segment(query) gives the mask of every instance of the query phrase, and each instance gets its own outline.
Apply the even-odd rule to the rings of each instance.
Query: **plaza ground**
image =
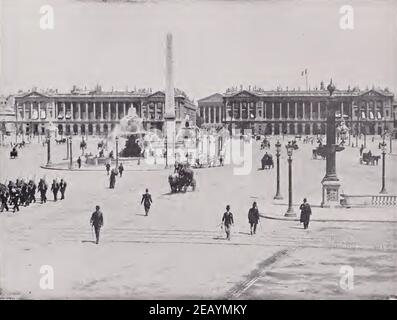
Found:
[[[46,162],[46,148],[34,142],[21,151],[18,159],[10,160],[8,156],[9,148],[2,148],[0,158],[0,180],[21,177],[38,179],[44,176],[49,184],[53,178],[64,178],[68,183],[66,200],[32,205],[15,214],[2,212],[0,216],[1,257],[0,262],[0,286],[3,297],[32,298],[106,298],[157,299],[166,298],[289,299],[354,299],[375,298],[386,299],[397,294],[397,281],[396,208],[322,209],[318,207],[321,201],[321,181],[325,171],[325,160],[311,160],[312,145],[299,144],[300,149],[294,152],[293,171],[294,201],[296,213],[303,197],[307,197],[313,208],[313,220],[308,230],[303,230],[299,222],[261,219],[256,236],[249,236],[247,213],[253,201],[257,202],[262,215],[283,216],[287,208],[287,162],[284,148],[281,159],[281,191],[285,200],[274,202],[276,170],[259,170],[263,150],[259,150],[259,143],[254,143],[252,169],[248,175],[236,175],[232,173],[236,165],[195,170],[198,187],[196,191],[183,194],[171,194],[167,180],[168,170],[149,171],[137,170],[126,172],[122,178],[118,178],[114,190],[108,189],[108,177],[105,172],[46,170],[38,167]],[[349,148],[337,154],[337,171],[342,183],[342,192],[353,194],[377,194],[381,186],[381,166],[360,165],[358,148]],[[94,244],[89,219],[97,203],[101,206],[105,219],[99,246]],[[390,194],[397,194],[397,156],[387,156],[386,187]],[[235,221],[231,242],[224,240],[224,234],[219,226],[226,204],[230,204]],[[44,290],[39,287],[42,265],[51,265],[54,271],[54,290]],[[147,218],[140,204],[141,195],[148,186],[155,202]],[[354,287],[346,291],[341,284],[343,266],[351,266],[354,271]],[[53,161],[62,161],[66,154],[66,145],[53,147]],[[373,154],[380,154],[376,141],[367,143]],[[333,214],[341,220],[345,214],[347,222],[332,221]],[[89,139],[89,146],[94,152],[96,144]],[[73,154],[80,154],[76,145]]]

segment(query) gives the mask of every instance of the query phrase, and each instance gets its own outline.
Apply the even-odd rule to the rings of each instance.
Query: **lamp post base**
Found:
[[[339,180],[323,180],[322,183],[322,199],[321,206],[322,208],[327,207],[333,207],[339,205],[339,189],[341,184],[340,184]]]
[[[284,215],[286,217],[296,217],[296,213],[294,211],[292,207],[289,207],[287,211]]]
[[[385,188],[382,188],[381,192],[380,190],[380,194],[387,194],[387,190]]]
[[[277,193],[273,198],[275,200],[283,200],[283,198],[281,194]]]

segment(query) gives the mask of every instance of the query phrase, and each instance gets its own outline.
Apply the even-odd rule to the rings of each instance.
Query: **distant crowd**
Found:
[[[12,210],[15,212],[20,210],[20,206],[26,207],[33,203],[36,203],[36,193],[40,193],[40,203],[43,204],[47,202],[47,196],[48,186],[45,179],[40,179],[37,185],[34,180],[30,180],[27,182],[23,179],[17,179],[14,181],[9,181],[8,185],[0,184],[0,199],[1,203],[0,212]],[[58,197],[60,194],[60,200],[65,199],[65,195],[67,184],[62,178],[58,183],[57,179],[54,179],[51,185],[50,189],[53,194],[53,200],[58,202]]]

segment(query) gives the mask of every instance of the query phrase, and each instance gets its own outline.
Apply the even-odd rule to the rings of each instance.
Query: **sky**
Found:
[[[143,0],[133,2],[110,0],[106,2],[91,0],[1,0],[1,38],[0,93],[7,94],[36,87],[41,88],[56,88],[60,91],[69,91],[73,85],[90,88],[99,83],[106,90],[118,90],[150,87],[154,90],[163,90],[165,86],[165,40],[167,32],[173,32],[175,65],[175,86],[183,90],[192,98],[196,100],[217,92],[225,92],[228,87],[255,85],[269,90],[278,87],[305,88],[305,78],[300,75],[303,70],[308,69],[308,82],[311,87],[319,86],[321,80],[327,83],[331,77],[338,88],[359,85],[362,89],[376,85],[397,92],[397,0],[317,1],[272,1],[164,0]],[[46,30],[40,29],[40,7],[49,4],[54,10],[54,28]],[[340,29],[340,8],[344,5],[351,5],[354,11],[354,25],[352,30]]]

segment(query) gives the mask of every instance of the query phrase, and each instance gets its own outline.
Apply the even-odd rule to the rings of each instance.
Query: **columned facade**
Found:
[[[255,134],[279,135],[283,134],[304,135],[326,134],[326,110],[328,91],[324,90],[300,91],[290,91],[238,90],[228,89],[223,96],[222,112],[224,116],[221,123],[228,125],[230,131],[232,126],[241,132],[247,129],[253,129]],[[338,98],[337,120],[339,123],[343,119],[353,135],[357,133],[380,134],[393,127],[393,94],[386,90],[377,90],[373,89],[364,91],[354,90],[338,90],[334,93]],[[205,117],[204,123],[210,123],[211,118]]]
[[[36,91],[16,96],[15,101],[16,120],[20,134],[31,135],[44,134],[46,124],[53,121],[61,135],[108,135],[132,107],[136,110],[137,115],[143,118],[143,124],[146,129],[154,129],[163,130],[163,119],[165,95],[161,90],[154,93],[148,90],[140,90],[136,92],[102,92],[101,90],[87,93],[74,92],[63,94],[52,92],[40,93]],[[184,92],[176,89],[175,94],[176,124],[178,128],[188,115],[195,124],[197,108]]]

